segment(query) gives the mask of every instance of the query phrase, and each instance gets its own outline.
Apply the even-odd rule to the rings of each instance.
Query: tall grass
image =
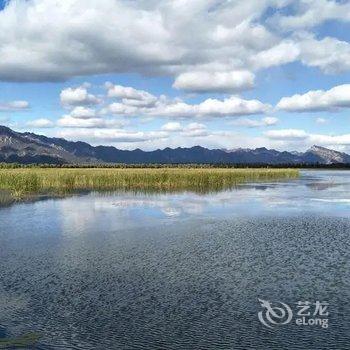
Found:
[[[239,183],[250,181],[256,181],[276,179],[296,178],[299,170],[293,169],[236,169],[214,168],[186,168],[113,169],[93,169],[25,168],[23,169],[0,169],[0,189],[9,191],[15,196],[19,197],[27,194],[50,193],[64,193],[82,190],[123,190],[146,191],[170,191],[189,190],[198,192],[215,191],[230,188]]]

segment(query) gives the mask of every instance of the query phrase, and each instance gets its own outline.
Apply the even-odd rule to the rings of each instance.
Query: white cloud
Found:
[[[120,0],[76,0],[72,1],[40,0],[30,1],[10,1],[6,7],[0,13],[0,55],[2,59],[0,63],[0,77],[5,80],[47,80],[64,79],[79,75],[126,71],[133,69],[145,70],[144,66],[173,62],[182,56],[183,49],[175,50],[170,44],[171,36],[164,24],[164,17],[158,4],[142,4],[142,2],[127,2]]]
[[[147,92],[134,89],[130,87],[125,87],[118,85],[109,85],[109,91],[108,96],[119,97],[120,101],[112,103],[102,109],[101,114],[112,114],[122,116],[160,117],[177,118],[191,118],[214,117],[225,117],[247,115],[262,114],[268,112],[271,108],[270,104],[265,104],[257,100],[247,100],[235,95],[222,100],[209,98],[198,104],[190,104],[178,99],[170,99],[163,95],[156,97]],[[131,104],[125,101],[134,101],[141,102]]]
[[[267,139],[262,137],[248,137],[242,133],[228,132],[211,131],[207,129],[205,133],[206,126],[199,123],[191,123],[186,126],[185,125],[182,132],[170,133],[165,130],[145,132],[128,130],[124,130],[116,128],[104,129],[78,129],[80,128],[58,130],[53,134],[57,137],[63,137],[70,140],[83,140],[96,145],[102,144],[115,146],[124,149],[131,149],[140,148],[144,150],[152,150],[169,147],[175,148],[181,145],[181,147],[191,147],[199,144],[205,147],[212,148],[254,147],[268,146],[274,144]]]
[[[350,144],[350,134],[336,135],[325,135],[311,134],[309,135],[310,143],[313,144],[324,145],[331,148],[337,148],[337,146],[349,146]]]
[[[137,107],[133,106],[126,105],[118,102],[119,103],[113,103],[102,109],[101,112],[103,114],[107,114],[109,113],[117,115],[136,115],[139,110]]]
[[[309,133],[304,130],[300,129],[283,129],[279,130],[273,130],[265,132],[264,135],[269,139],[275,141],[282,141],[285,147],[291,144],[296,145],[303,148],[308,147],[314,144],[327,147],[333,149],[342,149],[342,147],[350,145],[350,134],[334,135],[329,135]]]
[[[266,113],[270,108],[270,106],[261,102],[257,100],[245,100],[237,96],[230,96],[232,97],[222,100],[212,99],[208,99],[198,105],[198,111],[199,115],[208,116],[231,116],[248,115]]]
[[[133,149],[137,147],[147,150],[151,150],[168,147],[189,147],[200,144],[205,147],[212,148],[223,148],[230,149],[240,147],[247,148],[265,147],[283,150],[299,150],[303,151],[314,144],[321,145],[329,148],[341,150],[347,150],[350,145],[350,134],[338,135],[330,135],[310,133],[302,129],[278,129],[266,131],[260,136],[247,136],[240,132],[236,132],[229,130],[217,130],[209,129],[204,123],[193,122],[182,125],[177,122],[171,122],[164,124],[161,130],[147,131],[142,131],[121,129],[122,125],[113,120],[89,119],[79,119],[66,116],[56,125],[63,128],[56,131],[54,135],[74,140],[83,140],[95,144],[115,145],[117,147],[125,149]],[[265,117],[273,119],[264,121],[266,125],[274,123],[273,117]],[[262,119],[257,121],[262,122]]]
[[[92,94],[89,94],[86,87],[84,86],[79,86],[81,87],[73,88],[69,88],[62,90],[60,94],[60,98],[62,105],[69,106],[73,106],[92,105],[100,103],[100,101],[97,97]]]
[[[108,97],[113,97],[121,99],[123,104],[128,106],[143,107],[150,107],[154,105],[157,100],[155,96],[145,91],[141,90],[137,90],[131,87],[127,87],[119,85],[114,85],[111,83],[105,83],[108,90]]]
[[[304,112],[323,111],[327,111],[342,108],[350,108],[350,84],[343,84],[335,87],[327,91],[321,90],[310,91],[302,95],[298,94],[290,97],[285,97],[280,100],[276,107],[278,109],[293,112]]]
[[[161,129],[164,131],[173,132],[181,132],[181,135],[187,137],[194,137],[205,136],[209,135],[208,131],[207,130],[207,126],[201,123],[194,122],[190,123],[184,127],[179,123],[177,122],[170,122],[163,125]]]
[[[326,124],[330,121],[328,119],[322,118],[320,118],[320,117],[316,119],[316,123],[319,124]]]
[[[342,41],[332,37],[328,37],[318,40],[314,38],[314,36],[308,33],[299,34],[295,39],[300,51],[300,59],[302,63],[308,66],[320,68],[324,72],[328,74],[336,74],[350,70],[350,45],[347,41]]]
[[[173,87],[193,92],[216,92],[220,91],[224,92],[233,91],[240,91],[250,89],[254,86],[254,81],[255,77],[254,74],[248,71],[217,72],[196,71],[180,74],[175,80]]]
[[[154,107],[156,103],[161,101],[162,97],[158,98],[146,91],[142,90],[138,90],[132,87],[117,85],[107,82],[105,85],[108,91],[106,95],[110,98],[116,98],[119,102],[114,102],[108,105],[101,110],[101,114],[128,115],[142,115],[149,111]]]
[[[96,111],[93,109],[81,106],[76,106],[70,113],[71,117],[79,119],[92,119],[97,118]]]
[[[217,24],[210,37],[212,41],[216,43],[221,46],[230,46],[234,43],[238,43],[244,47],[249,47],[253,48],[257,50],[263,50],[271,46],[271,43],[276,43],[278,40],[278,36],[272,33],[268,30],[263,25],[252,21],[254,20],[248,16],[247,17],[239,19],[240,23],[236,25],[232,25],[232,23]],[[238,2],[233,5],[239,5]],[[259,2],[263,4],[263,1]],[[247,7],[251,5],[249,4]]]
[[[26,110],[30,107],[28,102],[27,101],[19,100],[17,101],[13,101],[4,103],[0,103],[0,112],[4,112],[17,111]]]
[[[272,126],[277,124],[279,120],[275,117],[266,117],[259,120],[252,119],[246,118],[240,118],[231,122],[230,124],[237,126],[253,128],[261,127]]]
[[[280,130],[273,130],[267,131],[263,134],[266,136],[270,139],[281,140],[301,140],[306,139],[308,138],[308,134],[303,130],[297,129],[282,129]]]
[[[0,81],[42,81],[65,80],[78,76],[112,73],[139,73],[149,76],[167,75],[176,78],[174,86],[188,91],[207,92],[228,92],[244,90],[253,86],[255,71],[299,60],[307,66],[318,67],[326,73],[350,70],[349,43],[333,38],[323,38],[316,40],[312,35],[307,38],[299,35],[299,29],[314,27],[326,20],[349,21],[350,4],[328,0],[268,0],[226,1],[198,0],[187,3],[185,12],[183,0],[164,1],[86,0],[69,0],[65,1],[47,0],[15,1],[11,0],[0,13]],[[146,99],[126,98],[125,104],[145,103]],[[67,97],[68,104],[81,105],[76,99]],[[87,97],[86,103],[96,103]],[[284,15],[292,10],[297,9],[290,15]],[[281,27],[288,30],[281,33]]]
[[[161,129],[165,131],[174,132],[183,130],[183,128],[180,123],[176,122],[169,122],[165,124],[164,124]]]
[[[44,118],[39,118],[41,119],[38,119],[27,122],[27,126],[35,128],[50,128],[55,126],[55,123],[52,121],[48,119]]]
[[[199,123],[194,122],[187,125],[184,129],[182,135],[186,137],[204,137],[209,135],[210,134],[207,130],[207,128],[205,124]]]
[[[168,147],[191,147],[199,144],[203,146],[212,149],[220,148],[227,149],[264,147],[290,151],[295,150],[303,151],[315,144],[337,150],[350,152],[350,134],[336,135],[329,135],[309,133],[301,129],[292,129],[272,130],[263,134],[262,136],[249,136],[240,132],[217,130],[219,131],[210,130],[204,125],[200,125],[200,123],[190,123],[194,125],[186,125],[181,132],[175,133],[171,133],[164,131],[150,131],[144,132],[140,131],[126,130],[115,128],[103,129],[69,128],[56,131],[54,135],[58,137],[62,137],[72,140],[83,140],[97,145],[100,144],[113,145],[119,148],[126,149],[131,149],[140,148],[146,150],[151,150]]]
[[[125,125],[124,121],[104,117],[105,113],[104,111],[96,112],[95,109],[84,106],[77,106],[73,108],[73,105],[71,104],[72,109],[69,114],[62,116],[57,122],[57,127],[72,128],[112,128],[121,127]]]
[[[275,45],[270,47],[265,50],[262,50],[251,56],[250,61],[253,69],[262,69],[274,66],[278,66],[292,62],[299,61],[306,66],[318,68],[326,74],[336,74],[350,70],[350,45],[347,41],[342,41],[336,38],[327,36],[318,40],[313,33],[307,32],[296,32],[289,38],[282,40]]]
[[[184,127],[179,123],[177,122],[171,122],[164,124],[161,129],[161,130],[174,133],[175,132],[181,132],[180,135],[187,137],[201,137],[209,135],[208,131],[207,130],[207,126],[201,123],[194,122],[190,123]]]
[[[67,128],[104,128],[119,127],[123,126],[123,122],[110,119],[92,118],[87,119],[75,118],[70,115],[65,115],[57,121],[57,126]]]
[[[277,66],[288,63],[292,62],[298,59],[300,54],[300,49],[295,42],[290,40],[281,42],[274,46],[266,50],[262,51],[251,57],[251,61],[253,65],[256,69],[272,67],[273,66]]]
[[[214,99],[210,98],[198,104],[188,104],[184,102],[162,103],[158,104],[154,110],[149,112],[155,116],[191,118],[196,117],[200,118],[211,117],[228,117],[246,115],[262,114],[268,112],[271,106],[263,103],[257,100],[245,100],[237,96],[232,96],[223,100]]]
[[[278,15],[273,19],[281,27],[287,30],[310,28],[320,24],[328,20],[335,20],[350,21],[350,4],[332,0],[304,0],[302,1],[294,1],[297,5],[297,13],[295,14],[283,16]]]
[[[274,24],[264,25],[271,15],[266,11],[270,9],[280,10],[298,0],[270,0],[224,1],[220,2],[199,0],[187,3],[185,12],[183,0],[164,1],[86,0],[70,0],[64,1],[48,0],[12,1],[0,12],[0,80],[29,81],[63,80],[78,76],[111,73],[140,73],[154,76],[162,74],[177,77],[175,86],[189,90],[203,91],[199,81],[207,81],[209,76],[218,77],[206,85],[205,91],[228,91],[250,88],[253,84],[254,74],[251,70],[287,63],[298,58],[297,50],[291,42],[281,35]],[[198,82],[190,82],[188,74],[196,74]],[[324,17],[332,17],[332,10],[329,6]],[[246,76],[240,77],[237,71],[245,71]],[[252,66],[252,58],[261,56],[261,64],[255,58]],[[341,7],[338,13],[346,13]]]
[[[129,131],[117,129],[100,129],[96,130],[90,129],[91,130],[83,129],[71,130],[67,130],[61,131],[57,134],[61,137],[78,140],[91,140],[94,142],[105,142],[132,143],[150,141],[154,140],[165,139],[168,137],[168,133],[161,131],[142,132],[140,131]]]
[[[186,128],[186,130],[193,130],[206,129],[206,125],[205,125],[201,123],[193,122],[194,123],[189,123]]]

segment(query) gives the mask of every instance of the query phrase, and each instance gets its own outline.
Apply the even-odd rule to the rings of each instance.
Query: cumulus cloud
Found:
[[[290,30],[310,28],[320,24],[328,20],[333,20],[350,21],[350,4],[346,2],[342,3],[334,0],[314,0],[300,1],[295,1],[296,13],[289,15],[278,15],[271,21],[277,23],[282,29]]]
[[[334,135],[311,134],[310,134],[309,137],[310,143],[313,144],[324,145],[331,148],[338,148],[338,146],[349,146],[350,144],[350,134]]]
[[[339,148],[336,146],[346,146],[350,145],[350,134],[334,135],[327,135],[321,134],[309,133],[304,130],[300,129],[283,129],[279,130],[273,130],[265,132],[264,134],[268,139],[273,140],[279,140],[285,143],[291,142],[295,142],[296,144],[308,146],[315,144],[324,146],[332,148]]]
[[[224,117],[247,115],[262,114],[267,112],[271,109],[270,105],[261,102],[257,100],[247,100],[235,95],[222,100],[209,98],[198,104],[189,104],[180,99],[170,99],[163,95],[156,97],[145,91],[141,91],[128,87],[117,85],[110,86],[108,96],[118,98],[119,101],[110,104],[101,110],[101,114],[112,114],[122,116],[135,116],[179,118]],[[132,100],[136,101],[141,103],[127,103]]]
[[[101,129],[73,128],[61,129],[55,132],[55,137],[63,137],[70,140],[83,140],[97,145],[99,144],[114,145],[119,148],[128,149],[140,148],[146,150],[151,150],[168,147],[191,147],[199,144],[210,149],[216,148],[233,149],[241,147],[246,148],[267,147],[282,150],[298,150],[303,151],[315,144],[337,150],[349,151],[350,143],[350,134],[332,135],[310,133],[301,129],[290,129],[272,130],[260,136],[249,136],[240,132],[220,130],[210,130],[204,125],[194,125],[197,123],[191,123],[183,128],[183,130],[178,132],[169,132],[164,130],[156,131],[144,131],[126,130],[117,128]]]
[[[103,129],[89,130],[85,129],[69,130],[59,131],[58,135],[65,138],[77,140],[91,140],[94,142],[105,142],[132,143],[150,141],[154,140],[165,139],[168,137],[168,133],[161,131],[142,132],[140,131],[129,131],[117,129],[109,129],[107,130]]]
[[[332,37],[326,37],[319,40],[309,33],[301,33],[296,39],[300,51],[300,55],[299,57],[302,63],[308,66],[320,68],[324,72],[328,74],[336,74],[350,70],[350,45],[347,41],[342,41]]]
[[[275,117],[266,117],[259,120],[252,119],[248,118],[240,118],[231,122],[231,124],[236,126],[254,128],[270,126],[276,125],[278,123],[279,119]]]
[[[25,110],[29,109],[29,102],[21,100],[17,100],[19,101],[4,102],[6,103],[0,103],[0,112],[4,112],[17,111]]]
[[[109,118],[103,118],[101,114],[96,112],[96,110],[85,106],[76,106],[71,110],[69,114],[66,114],[60,118],[57,122],[57,127],[72,128],[109,128],[122,127],[124,123],[120,120],[117,120]]]
[[[287,40],[281,42],[274,46],[266,50],[261,51],[255,55],[251,57],[251,61],[253,66],[257,69],[266,68],[274,66],[278,66],[284,64],[292,62],[298,59],[300,55],[300,49],[297,43],[291,40]]]
[[[303,130],[297,129],[282,129],[280,130],[273,130],[267,131],[263,134],[266,136],[270,139],[279,140],[303,140],[307,138],[308,138],[308,134]]]
[[[204,137],[209,135],[210,134],[207,129],[207,126],[201,123],[197,123],[195,122],[187,125],[183,130],[183,131],[182,135],[186,137]]]
[[[2,58],[0,65],[0,80],[58,80],[80,75],[127,72],[138,72],[156,74],[166,73],[174,74],[185,71],[189,65],[208,64],[218,59],[223,62],[232,57],[232,53],[241,53],[236,65],[262,46],[267,47],[274,37],[261,25],[253,23],[253,20],[259,18],[270,5],[279,5],[284,0],[254,0],[248,5],[242,5],[238,1],[214,7],[212,1],[197,1],[186,5],[186,14],[184,14],[181,0],[163,1],[79,0],[66,2],[51,0],[34,0],[30,1],[11,1],[0,13],[0,54]],[[191,30],[195,26],[196,31]]]
[[[109,119],[94,118],[84,119],[79,118],[75,118],[70,115],[65,115],[57,121],[57,126],[67,128],[103,128],[120,127],[124,124],[122,122]]]
[[[60,94],[60,98],[62,105],[67,106],[81,106],[92,105],[100,103],[100,101],[97,97],[92,94],[88,93],[87,89],[84,85],[76,88],[69,88],[62,90]]]
[[[249,8],[251,4],[239,4],[238,2],[234,4],[232,3],[226,8],[228,9],[230,5],[233,7],[241,6],[241,11],[243,6],[251,13],[244,17],[236,18],[238,19],[237,23],[233,25],[226,22],[216,24],[215,27],[210,35],[210,39],[221,46],[231,47],[232,43],[240,44],[244,47],[254,48],[256,50],[262,50],[267,48],[278,41],[278,36],[268,30],[264,25],[260,24],[256,21],[259,17],[259,9],[255,20],[250,16],[258,9]],[[264,9],[264,1],[259,1]],[[274,5],[278,5],[276,1]],[[235,15],[232,12],[231,15]]]
[[[319,124],[324,124],[328,123],[329,120],[325,118],[320,118],[320,117],[316,119],[316,123]]]
[[[136,115],[138,112],[139,110],[140,109],[134,106],[130,106],[122,103],[116,102],[110,104],[101,110],[102,115],[103,114],[107,114],[122,115]]]
[[[268,146],[276,143],[275,141],[271,142],[266,138],[260,137],[249,137],[240,133],[225,131],[218,131],[210,130],[204,125],[200,123],[190,123],[183,126],[183,130],[178,132],[169,132],[164,130],[150,131],[143,131],[125,130],[117,128],[103,129],[81,129],[77,128],[73,129],[64,129],[58,130],[53,134],[57,137],[63,137],[70,140],[83,140],[96,145],[102,144],[115,146],[124,149],[131,149],[140,148],[144,150],[152,150],[156,149],[170,147],[174,148],[179,146],[184,147],[191,147],[199,144],[205,147],[212,148],[254,147]]]
[[[207,136],[210,134],[207,130],[207,126],[201,123],[194,122],[187,124],[189,125],[183,126],[177,122],[171,122],[164,124],[161,129],[164,131],[175,133],[173,132],[180,132],[180,135],[186,137],[202,137]]]
[[[290,97],[285,97],[281,99],[278,103],[276,107],[278,109],[287,111],[292,112],[304,112],[327,111],[343,108],[350,108],[350,84],[343,84],[326,91],[322,90],[318,90],[310,91],[302,95],[298,94]]]
[[[320,39],[316,37],[313,33],[307,32],[295,32],[290,38],[282,40],[275,45],[267,49],[258,52],[250,57],[250,62],[253,69],[261,69],[274,66],[278,66],[292,62],[299,61],[306,66],[318,68],[326,74],[336,74],[350,70],[350,43],[340,40],[336,38],[327,36]]]
[[[71,117],[79,119],[92,119],[97,118],[96,111],[93,109],[82,106],[76,106],[70,113]]]
[[[161,129],[165,131],[174,132],[180,131],[184,129],[183,128],[180,123],[176,122],[169,122],[165,124],[164,124]]]
[[[265,113],[270,109],[270,105],[261,102],[257,100],[245,100],[237,96],[232,96],[223,100],[213,99],[208,99],[201,103],[195,108],[198,109],[198,114],[204,116],[230,116],[249,115]]]
[[[147,5],[140,2],[127,2],[120,0],[81,0],[69,1],[43,0],[33,0],[31,1],[10,1],[0,13],[0,55],[2,59],[0,63],[0,77],[4,80],[51,80],[64,79],[79,75],[126,71],[133,69],[143,70],[145,66],[172,62],[181,57],[182,49],[175,51],[169,44],[170,36],[163,22],[163,17],[156,4]]]
[[[193,122],[194,123],[189,123],[186,128],[186,130],[191,130],[206,129],[206,125],[205,125],[201,123]]]
[[[161,117],[176,118],[191,118],[195,117],[199,118],[212,117],[225,117],[266,113],[270,108],[270,106],[257,100],[245,100],[236,96],[232,96],[223,100],[214,99],[210,98],[198,104],[189,104],[184,102],[178,101],[171,103],[160,103],[152,110],[148,112],[152,115]]]
[[[308,50],[307,43],[299,45],[304,40],[293,35],[293,31],[331,19],[348,20],[348,5],[328,0],[299,1],[295,0],[260,0],[216,2],[212,1],[192,1],[183,11],[183,0],[162,1],[86,0],[63,1],[47,0],[15,1],[11,0],[0,13],[0,80],[15,81],[43,81],[64,80],[78,76],[112,73],[140,73],[152,76],[165,74],[175,78],[174,87],[189,91],[206,92],[210,91],[227,92],[242,90],[253,87],[255,70],[300,60],[305,64],[319,67],[325,71],[332,71],[342,60],[348,56],[346,43],[333,38],[313,42],[316,50]],[[88,104],[96,103],[94,98],[68,97],[75,93],[69,90],[66,102],[76,106],[80,98]],[[297,11],[290,16],[281,15],[290,4],[299,4]],[[138,103],[147,99],[130,98],[130,103]],[[281,26],[292,31],[281,34],[279,30]],[[345,64],[344,70],[350,68]],[[272,8],[278,11],[267,11]]]
[[[237,96],[232,96],[222,100],[209,98],[198,104],[189,104],[184,102],[178,101],[166,104],[160,103],[155,109],[151,111],[151,114],[158,116],[169,117],[183,117],[181,118],[196,117],[200,118],[209,117],[228,117],[246,115],[262,114],[268,112],[271,106],[263,103],[257,100],[245,100]]]
[[[48,119],[44,118],[40,118],[40,119],[33,120],[26,123],[27,126],[35,128],[51,128],[55,126],[55,123],[52,121]]]
[[[217,92],[240,91],[250,89],[254,86],[254,81],[255,77],[254,74],[248,71],[217,72],[196,71],[192,72],[181,73],[175,80],[173,86],[174,88],[194,92]]]
[[[128,106],[143,107],[150,107],[154,105],[157,100],[155,96],[146,91],[140,90],[135,89],[131,87],[127,87],[119,85],[114,85],[111,83],[105,83],[108,90],[108,97],[113,97],[121,99],[123,104]]]
[[[264,134],[267,138],[267,140],[274,142],[279,142],[281,147],[285,148],[292,146],[302,150],[304,150],[312,145],[318,145],[330,148],[332,149],[343,150],[350,146],[350,134],[330,135],[313,133],[309,133],[304,130],[300,129],[282,129],[280,130],[273,130],[265,132]]]

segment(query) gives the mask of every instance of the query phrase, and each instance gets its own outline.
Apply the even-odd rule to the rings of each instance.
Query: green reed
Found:
[[[295,169],[277,169],[261,168],[257,169],[211,168],[135,168],[115,169],[105,168],[68,169],[52,168],[25,168],[23,169],[0,169],[0,190],[7,190],[17,197],[29,194],[52,193],[67,193],[82,190],[119,190],[154,191],[174,191],[187,190],[199,192],[215,191],[230,188],[241,182],[296,178],[300,172]]]

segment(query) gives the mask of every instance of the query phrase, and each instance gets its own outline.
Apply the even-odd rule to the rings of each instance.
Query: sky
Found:
[[[29,131],[45,135],[89,142],[94,145],[112,145],[121,149],[140,149],[149,150],[168,147],[188,147],[199,145],[210,148],[223,148],[227,149],[264,147],[285,150],[303,151],[315,144],[350,153],[350,0],[65,0],[0,0],[0,123],[21,132]]]

